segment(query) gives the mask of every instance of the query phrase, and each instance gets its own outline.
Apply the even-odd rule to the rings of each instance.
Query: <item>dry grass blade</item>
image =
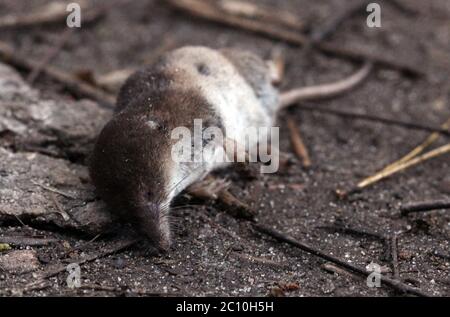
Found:
[[[436,132],[434,132],[421,144],[415,148],[409,153],[403,157],[399,160],[389,165],[383,169],[383,171],[388,170],[389,170],[400,164],[407,162],[421,153],[427,148],[433,144],[440,138],[441,134]],[[441,128],[446,130],[450,129],[450,117],[441,127]]]
[[[436,142],[442,134],[438,132],[434,132],[421,144],[415,148],[405,156],[395,162],[390,164],[375,174],[366,178],[360,182],[361,186],[365,187],[375,182],[380,180],[381,175],[387,174],[391,171],[396,169],[396,168],[405,164],[413,159],[423,152],[424,150]],[[448,131],[450,127],[450,118],[441,126],[441,130]],[[363,185],[367,183],[368,185]],[[359,184],[358,187],[361,188]]]
[[[445,154],[450,153],[450,144],[447,144],[429,152],[403,163],[397,165],[388,170],[385,170],[365,180],[364,180],[357,184],[357,189],[362,189],[366,187],[379,181],[408,168],[424,162],[431,159]]]

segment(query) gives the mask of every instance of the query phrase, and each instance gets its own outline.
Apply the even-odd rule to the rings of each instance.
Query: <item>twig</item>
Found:
[[[418,212],[423,212],[432,211],[440,209],[450,209],[450,201],[448,200],[440,200],[442,201],[437,201],[425,202],[415,203],[407,205],[401,207],[401,214],[403,215],[407,215],[411,213]]]
[[[378,241],[382,243],[382,244],[386,244],[386,237],[374,232],[369,232],[358,229],[352,228],[338,224],[334,224],[336,225],[328,226],[319,226],[316,228],[326,230],[330,232],[336,232],[353,236],[362,237],[372,240]]]
[[[359,276],[357,276],[353,273],[341,268],[337,266],[332,263],[324,263],[321,267],[325,270],[329,272],[338,274],[339,275],[347,276],[353,278],[358,278],[359,280]]]
[[[95,85],[109,92],[115,93],[126,80],[132,74],[138,70],[134,68],[130,67],[128,68],[120,69],[109,72],[105,74],[99,75],[94,75],[93,81]],[[144,57],[142,61],[144,65],[150,65],[154,63],[162,54],[175,47],[176,43],[173,38],[169,35],[164,35],[162,43],[147,56]]]
[[[258,4],[258,5],[251,3],[242,1],[232,0],[222,0],[217,3],[221,9],[229,14],[235,15],[239,15],[248,18],[255,19],[269,23],[274,23],[286,27],[290,29],[294,29],[301,32],[305,29],[305,23],[299,20],[297,16],[288,11],[282,10],[277,9],[272,7],[268,7]]]
[[[341,26],[341,24],[355,15],[359,13],[364,13],[363,9],[367,7],[367,4],[371,2],[370,0],[361,1],[356,3],[345,6],[344,9],[336,14],[333,14],[333,18],[329,19],[329,22],[322,25],[312,32],[311,39],[311,44],[315,44],[321,42],[326,39]]]
[[[307,149],[305,145],[301,136],[300,131],[297,127],[294,121],[290,118],[288,118],[287,121],[287,125],[290,132],[290,137],[291,143],[295,153],[299,159],[300,160],[302,161],[304,167],[306,167],[306,168],[311,166],[311,160]]]
[[[50,192],[58,194],[65,197],[73,200],[77,200],[78,198],[70,194],[57,189],[53,187],[42,184],[36,181],[32,181],[32,183]]]
[[[392,264],[393,274],[395,279],[400,280],[399,266],[398,259],[398,245],[397,247],[398,241],[398,235],[394,233],[391,238],[391,252]]]
[[[71,260],[71,263],[75,263],[81,266],[82,265],[110,255],[121,251],[132,246],[141,240],[137,239],[129,239],[127,240],[121,241],[112,247],[102,251],[78,260]],[[33,285],[41,283],[44,280],[54,276],[66,270],[67,266],[63,264],[57,264],[52,266],[45,271],[42,275],[38,277],[37,281],[30,283],[26,285],[25,289]]]
[[[15,236],[0,236],[0,243],[5,243],[14,245],[19,246],[46,246],[55,243],[59,241],[58,239],[50,238],[37,238],[33,237]]]
[[[228,13],[212,4],[212,2],[196,0],[169,0],[168,2],[176,8],[195,16],[212,21],[239,28],[252,32],[262,34],[279,40],[283,40],[301,45],[307,42],[309,40],[299,33],[295,31],[284,30],[272,25],[262,22],[241,17],[237,15]]]
[[[146,296],[153,297],[176,296],[178,296],[181,294],[174,293],[156,292],[138,289],[126,288],[114,287],[95,284],[82,284],[78,289],[84,290],[103,291],[116,293],[120,293],[122,294],[128,291],[129,292],[133,294]]]
[[[310,41],[304,45],[302,51],[302,55],[305,56],[310,52],[313,47],[316,47],[330,37],[332,33],[336,32],[338,30],[342,23],[359,13],[364,13],[367,5],[373,1],[365,0],[346,7],[342,11],[332,15],[334,16],[327,20],[331,21],[323,26],[319,26],[317,30],[313,30]],[[396,2],[397,1],[391,0],[392,4],[397,7]]]
[[[369,275],[366,270],[347,262],[335,257],[320,250],[314,248],[302,242],[296,240],[280,232],[260,224],[254,224],[254,228],[259,232],[271,237],[278,241],[287,243],[300,249],[306,252],[331,262],[335,264],[352,272],[354,272],[366,277]],[[421,290],[420,290],[407,285],[400,281],[381,276],[381,281],[392,288],[403,293],[408,293],[413,295],[426,297],[431,296]]]
[[[350,228],[349,226],[340,224],[340,222],[336,222],[333,226],[320,226],[316,228],[328,230],[327,231],[331,232],[337,232],[339,233],[357,237],[362,237],[370,240],[379,242],[382,244],[385,256],[391,255],[392,259],[392,251],[391,240],[387,237],[382,234],[377,233],[355,228]]]
[[[66,20],[69,13],[66,10],[68,2],[64,2],[54,1],[40,8],[34,12],[27,15],[17,16],[11,15],[0,17],[0,29],[32,27],[60,23],[67,27]],[[77,2],[80,6],[81,11],[83,12],[82,19],[82,24],[92,23],[107,13],[112,8],[116,8],[131,2],[131,0],[115,1],[108,1],[108,3],[92,6],[89,5],[89,1],[83,0],[78,0]]]
[[[0,292],[0,296],[23,296],[24,293],[27,293],[33,291],[39,291],[50,287],[51,285],[49,281],[39,281],[41,282],[31,285],[31,284],[27,287],[23,288],[1,289]]]
[[[307,37],[295,31],[281,29],[273,25],[255,20],[251,20],[227,13],[206,1],[198,0],[169,0],[169,3],[180,10],[195,16],[215,22],[242,29],[269,37],[273,39],[284,41],[294,45],[307,45],[310,41]],[[394,60],[368,52],[356,51],[349,48],[336,46],[332,44],[324,43],[319,43],[316,47],[321,51],[328,54],[339,57],[358,62],[365,62],[370,61],[382,66],[402,71],[415,76],[424,76],[423,70],[418,69],[417,65],[410,65],[398,60]]]
[[[84,97],[92,99],[100,103],[101,104],[112,108],[115,102],[115,97],[81,81],[75,78],[69,74],[61,70],[54,67],[47,66],[41,70],[42,73],[54,80],[64,85],[65,88],[78,97]],[[40,63],[34,60],[19,55],[9,44],[0,41],[0,60],[13,66],[29,72],[40,68]]]
[[[27,15],[19,16],[10,15],[6,16],[0,17],[0,28],[11,28],[26,27],[56,23],[60,22],[64,22],[67,18],[68,12],[66,11],[67,3],[55,1],[46,5]],[[82,11],[88,8],[88,2],[83,0],[78,2]]]
[[[312,30],[309,41],[303,45],[301,50],[300,55],[303,60],[307,60],[310,56],[310,54],[317,45],[322,42],[326,39],[330,37],[332,33],[336,32],[345,20],[349,19],[359,11],[362,10],[362,7],[368,5],[365,3],[369,1],[365,1],[363,2],[354,4],[349,6],[345,6],[343,10],[332,16],[331,18],[327,19],[324,25],[319,24],[318,28]]]
[[[64,260],[64,258],[65,258],[76,251],[82,250],[86,249],[89,245],[95,241],[100,237],[102,233],[100,233],[98,234],[88,241],[76,247],[72,247],[61,255],[59,257],[60,260]]]
[[[248,254],[242,254],[237,252],[233,252],[231,253],[240,259],[248,261],[252,263],[256,263],[272,267],[281,268],[285,268],[287,264],[285,264],[268,259],[260,257],[256,257]]]
[[[401,12],[408,15],[413,16],[417,16],[419,13],[420,12],[415,9],[411,8],[411,7],[404,4],[399,0],[389,0],[388,2],[395,8]]]
[[[26,79],[28,83],[33,84],[40,74],[43,68],[44,68],[55,58],[63,48],[71,36],[74,32],[72,28],[67,28],[61,35],[57,42],[55,46],[50,49],[39,65],[30,72]]]
[[[351,112],[340,110],[336,110],[314,105],[300,104],[296,104],[295,108],[306,111],[317,112],[328,114],[351,119],[368,121],[386,124],[389,125],[397,126],[413,130],[432,132],[437,133],[441,135],[450,136],[450,130],[443,128],[438,128],[417,123],[401,121],[394,119],[385,118],[371,115],[363,114],[359,114]]]
[[[333,18],[329,19],[329,22],[319,27],[315,30],[313,30],[311,37],[311,43],[317,43],[321,42],[324,40],[329,38],[331,34],[337,30],[342,24],[342,23],[356,15],[366,13],[365,8],[373,1],[369,0],[364,0],[351,5],[347,6],[341,11],[336,14],[333,14]],[[388,3],[394,7],[405,13],[412,14],[418,14],[415,11],[407,7],[400,3],[396,0],[388,0]]]
[[[391,69],[403,72],[406,75],[417,77],[421,77],[426,76],[425,71],[418,66],[403,61],[397,60],[384,56],[378,55],[372,51],[370,52],[358,51],[353,49],[349,47],[341,47],[333,44],[325,43],[317,43],[317,48],[324,53],[330,54],[330,55],[343,58],[357,62],[363,62],[370,61],[380,66]]]

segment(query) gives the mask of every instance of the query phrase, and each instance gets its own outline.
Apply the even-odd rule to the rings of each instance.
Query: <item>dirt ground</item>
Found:
[[[398,256],[400,276],[404,282],[434,296],[450,296],[450,212],[446,210],[400,216],[400,207],[404,204],[418,201],[450,198],[449,155],[443,156],[419,165],[372,186],[346,200],[337,199],[335,189],[352,187],[356,182],[406,154],[427,136],[426,132],[296,109],[279,117],[281,151],[292,152],[285,120],[290,114],[300,128],[314,164],[307,170],[297,163],[280,173],[247,179],[234,169],[219,173],[232,181],[231,191],[256,211],[258,220],[334,256],[361,267],[373,262],[381,265],[386,276],[393,277],[389,245],[367,233],[388,237],[398,232]],[[324,260],[258,234],[249,223],[232,217],[217,204],[188,202],[189,206],[175,209],[174,247],[169,254],[152,256],[146,248],[137,246],[81,265],[82,284],[109,286],[115,290],[69,289],[66,285],[66,270],[46,280],[50,283],[43,288],[22,292],[27,296],[107,296],[134,295],[130,289],[187,296],[264,296],[280,294],[280,289],[292,284],[285,296],[401,296],[388,287],[368,288],[364,277],[332,273],[323,268]],[[397,59],[423,69],[427,75],[422,78],[413,78],[394,70],[378,67],[362,86],[342,97],[314,103],[324,107],[374,115],[439,127],[450,115],[449,99],[450,77],[450,2],[446,0],[397,0],[417,13],[412,16],[382,0],[382,28],[370,30],[365,23],[366,16],[356,16],[344,22],[328,41],[336,44]],[[276,45],[285,51],[287,66],[283,89],[337,80],[355,71],[358,65],[345,59],[328,56],[314,50],[305,57],[299,48],[243,31],[199,19],[175,10],[164,1],[142,0],[111,9],[107,16],[74,32],[52,65],[71,73],[86,71],[102,74],[118,69],[140,66],[168,41],[175,47],[186,45],[206,45],[212,47],[240,47],[268,57]],[[51,266],[103,250],[124,237],[123,230],[113,230],[98,236],[23,219],[24,223],[11,219],[0,222],[0,235],[25,235],[57,239],[46,246],[25,246],[12,248],[35,250],[39,261],[37,271],[20,274],[0,271],[0,295],[14,294]],[[12,45],[22,54],[38,60],[43,59],[64,29],[60,25],[0,31],[0,39]],[[313,29],[323,24],[348,1],[265,0],[255,2],[289,10]],[[5,0],[0,2],[0,16],[30,12],[50,1]],[[61,85],[43,76],[34,85],[44,97],[65,101],[74,99]],[[82,145],[79,155],[59,158],[83,168],[91,143]],[[341,224],[366,234],[347,234],[329,228]],[[444,136],[439,144],[446,144]]]

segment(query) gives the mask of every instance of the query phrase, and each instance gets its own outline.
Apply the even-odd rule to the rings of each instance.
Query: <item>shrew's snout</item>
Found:
[[[144,206],[139,207],[134,211],[136,214],[136,223],[137,227],[142,234],[148,239],[152,246],[159,250],[164,252],[169,250],[171,245],[170,225],[168,220],[165,216],[161,214],[161,209],[159,205],[153,203],[149,203]]]

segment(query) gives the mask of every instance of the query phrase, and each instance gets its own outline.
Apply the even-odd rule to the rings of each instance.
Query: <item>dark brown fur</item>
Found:
[[[194,119],[203,118],[205,127],[210,125],[221,126],[220,121],[214,113],[211,107],[196,91],[183,89],[173,86],[173,76],[162,71],[157,66],[139,72],[132,76],[123,87],[118,97],[116,113],[110,122],[103,129],[98,139],[91,159],[90,174],[99,194],[106,202],[112,211],[126,220],[137,224],[139,229],[145,233],[155,245],[164,248],[160,228],[161,217],[165,216],[159,208],[159,204],[170,194],[166,192],[169,187],[166,172],[170,169],[165,165],[171,162],[171,145],[177,140],[171,140],[171,132],[174,128],[183,126],[192,130]],[[150,120],[158,124],[156,128],[152,128],[147,124]]]

